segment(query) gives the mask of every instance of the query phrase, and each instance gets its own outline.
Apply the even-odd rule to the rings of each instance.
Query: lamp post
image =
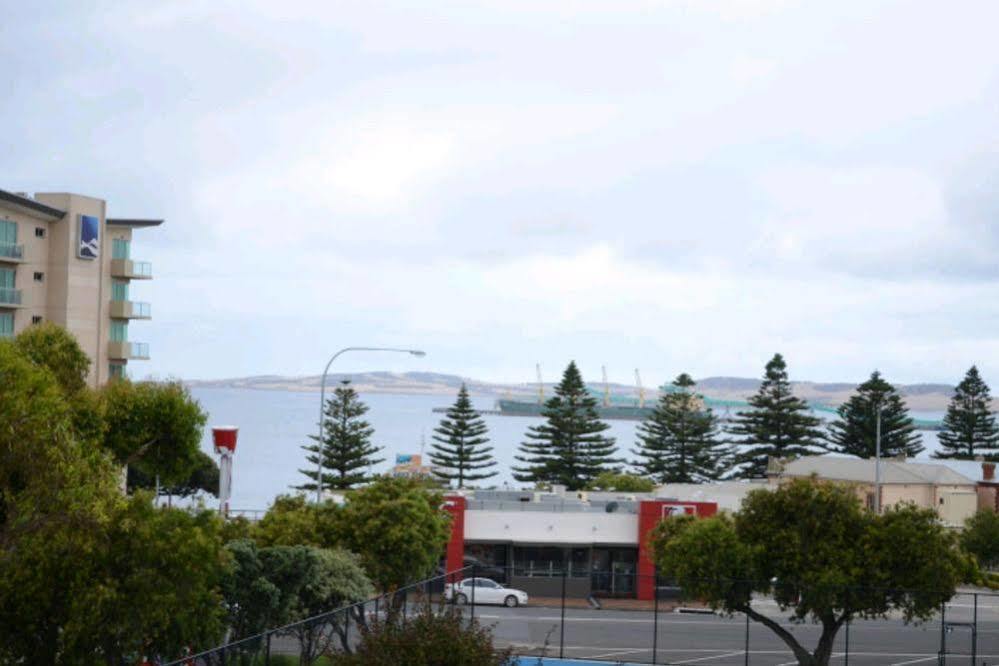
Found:
[[[410,349],[373,347],[348,347],[340,350],[331,357],[325,367],[321,382],[321,394],[319,416],[319,432],[317,458],[316,503],[321,503],[322,484],[324,417],[326,379],[329,368],[335,359],[346,352],[361,351],[379,351],[403,353],[407,353],[417,357],[422,357],[426,355],[424,351]]]
[[[879,400],[877,405],[876,418],[876,451],[875,474],[875,511],[878,516],[881,512],[881,472],[880,466],[881,460],[881,419],[883,407]]]

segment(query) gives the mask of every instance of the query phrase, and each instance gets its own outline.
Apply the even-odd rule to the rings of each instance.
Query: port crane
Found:
[[[607,373],[606,366],[602,366],[602,376],[604,388],[602,405],[607,408],[610,404],[610,392]]]
[[[538,404],[543,406],[544,402],[544,386],[541,372],[540,363],[536,363],[536,372],[538,387]]]
[[[635,370],[635,376],[636,384],[638,391],[638,404],[639,408],[644,408],[645,404],[645,393],[642,384],[640,376],[639,370],[637,367]]]

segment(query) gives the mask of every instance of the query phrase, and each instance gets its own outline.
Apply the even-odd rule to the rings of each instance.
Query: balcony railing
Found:
[[[129,301],[125,300],[121,301],[112,300],[110,304],[110,317],[118,319],[151,319],[151,307],[150,303]]]
[[[148,343],[133,342],[125,341],[111,341],[109,344],[109,358],[114,359],[134,359],[141,360],[150,359]]]
[[[118,278],[141,279],[152,279],[152,270],[150,262],[133,261],[128,259],[112,259],[111,264],[111,275]]]
[[[10,261],[19,262],[23,260],[23,245],[4,243],[0,243],[0,261]]]
[[[6,288],[0,288],[0,306],[19,306],[22,304],[21,289]]]

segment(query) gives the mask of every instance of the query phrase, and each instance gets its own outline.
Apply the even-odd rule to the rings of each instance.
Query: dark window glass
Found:
[[[46,230],[43,228],[39,227],[35,227],[35,236],[39,238],[44,238],[46,235]]]

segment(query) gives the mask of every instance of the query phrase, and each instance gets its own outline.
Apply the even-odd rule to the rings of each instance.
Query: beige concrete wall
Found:
[[[11,310],[4,308],[5,312],[14,311],[14,334],[18,333],[30,325],[34,316],[44,316],[46,304],[46,282],[36,283],[33,278],[34,273],[39,271],[45,273],[44,279],[47,280],[48,238],[40,239],[35,237],[35,227],[45,228],[48,235],[49,221],[20,211],[0,209],[0,219],[10,220],[17,224],[17,244],[22,245],[24,250],[23,260],[19,263],[0,262],[3,268],[15,268],[15,288],[20,289],[22,293],[22,307]]]

